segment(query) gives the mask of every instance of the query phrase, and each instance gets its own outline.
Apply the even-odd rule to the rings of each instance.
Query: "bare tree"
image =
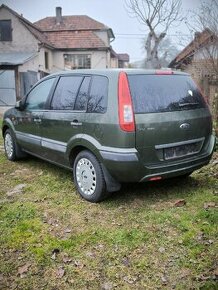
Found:
[[[217,36],[218,36],[218,0],[209,0],[205,1],[201,1],[200,7],[198,11],[196,12],[195,13],[195,17],[196,23],[198,28],[204,29],[206,28],[210,29],[211,32]]]
[[[181,0],[126,0],[126,7],[130,14],[137,18],[140,23],[145,26],[149,31],[146,39],[145,46],[146,51],[147,55],[146,59],[148,68],[157,68],[161,66],[160,61],[158,55],[158,49],[161,42],[165,37],[169,28],[173,25],[177,25],[185,18],[181,16]]]
[[[208,35],[208,40],[206,45],[201,48],[201,43],[198,43],[198,37],[195,37],[196,45],[197,48],[201,54],[201,55],[204,60],[205,65],[207,70],[214,72],[212,73],[218,75],[218,0],[209,0],[205,1],[201,1],[201,4],[199,10],[194,12],[195,24],[195,30],[201,31],[205,31]],[[198,36],[198,33],[195,35]]]
[[[168,66],[172,59],[174,59],[179,53],[180,52],[177,46],[173,44],[172,39],[166,36],[160,43],[158,49],[158,55],[159,63],[161,66],[162,67],[168,67]],[[147,59],[145,58],[140,62],[139,63],[138,67],[144,68],[148,68],[147,63]],[[145,39],[143,42],[143,46],[144,48],[144,44],[147,40]]]

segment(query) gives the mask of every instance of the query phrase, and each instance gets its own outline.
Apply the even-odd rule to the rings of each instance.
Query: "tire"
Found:
[[[22,151],[20,147],[17,143],[11,129],[7,129],[4,135],[4,144],[5,154],[8,160],[13,161],[19,160],[20,159],[26,156],[26,154]]]
[[[106,187],[103,172],[100,164],[96,157],[90,152],[85,150],[79,153],[75,159],[73,169],[73,174],[74,180],[77,190],[82,197],[86,200],[91,202],[96,203],[106,198],[108,194],[106,191]]]

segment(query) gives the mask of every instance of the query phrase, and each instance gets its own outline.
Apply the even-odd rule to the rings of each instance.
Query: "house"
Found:
[[[117,54],[118,56],[118,67],[121,68],[127,68],[129,65],[129,61],[130,59],[128,54],[126,53],[122,53],[124,54]]]
[[[0,105],[13,105],[18,98],[24,94],[27,89],[40,78],[40,73],[43,74],[46,72],[44,60],[45,54],[51,52],[54,48],[47,40],[45,35],[40,31],[30,22],[5,5],[1,5],[0,8]]]
[[[98,69],[103,68],[118,67],[118,59],[111,46],[111,42],[115,39],[112,29],[101,23],[85,15],[62,16],[62,7],[56,7],[56,15],[53,17],[47,17],[36,22],[32,23],[4,4],[0,6],[0,106],[14,105],[15,101],[21,98],[37,80],[51,73],[62,70],[86,68],[94,68]]]
[[[211,108],[214,112],[214,107],[218,107],[217,101],[218,87],[218,41],[217,37],[213,32],[208,29],[203,30],[205,31],[195,33],[194,39],[173,59],[169,65],[170,68],[179,69],[188,73],[190,73],[193,78],[198,84],[201,88],[207,98]]]
[[[122,53],[116,53],[112,48],[111,53],[111,68],[128,68],[129,66],[129,62],[130,58],[128,54],[126,53],[120,54]]]
[[[56,17],[47,17],[36,22],[33,24],[39,29],[40,29],[55,49],[53,53],[53,70],[87,68],[106,68],[110,67],[111,49],[110,42],[115,39],[112,29],[97,21],[85,15],[79,16],[75,15],[71,16],[62,16],[62,11],[61,7],[56,7]]]

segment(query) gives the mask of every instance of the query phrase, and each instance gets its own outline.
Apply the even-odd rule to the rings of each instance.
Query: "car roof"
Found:
[[[128,75],[136,75],[136,74],[140,75],[144,74],[153,75],[189,75],[189,74],[179,71],[173,71],[169,69],[140,69],[122,68],[117,68],[113,69],[82,69],[72,70],[60,71],[52,74],[46,77],[47,78],[51,77],[52,76],[71,75],[97,75],[108,76],[117,75],[121,72],[125,72]]]

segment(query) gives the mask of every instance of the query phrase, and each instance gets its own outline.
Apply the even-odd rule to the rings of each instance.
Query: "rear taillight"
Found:
[[[125,72],[120,72],[119,77],[118,93],[119,111],[119,123],[122,130],[128,132],[134,132],[135,130],[135,124],[133,110],[132,102],[127,76]]]

